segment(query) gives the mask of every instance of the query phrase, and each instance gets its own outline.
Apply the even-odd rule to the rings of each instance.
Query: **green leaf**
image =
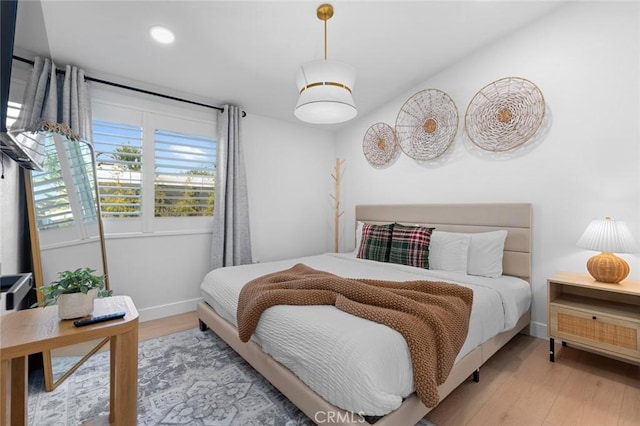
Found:
[[[104,290],[105,282],[105,275],[94,275],[95,270],[86,267],[84,268],[79,268],[73,271],[67,270],[58,273],[59,279],[46,286],[41,286],[38,290],[43,293],[45,306],[55,303],[60,294],[68,294],[81,292],[85,294],[94,289],[98,289],[98,297],[111,296],[112,290]]]

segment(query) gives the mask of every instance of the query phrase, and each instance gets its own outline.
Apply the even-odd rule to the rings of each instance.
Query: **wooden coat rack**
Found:
[[[336,162],[334,167],[334,171],[331,175],[335,182],[335,194],[329,194],[334,201],[334,251],[337,253],[339,250],[339,226],[340,218],[344,212],[340,210],[340,195],[341,167],[344,161],[336,157]]]

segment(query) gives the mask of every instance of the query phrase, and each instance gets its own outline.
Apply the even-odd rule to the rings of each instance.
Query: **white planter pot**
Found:
[[[58,314],[60,319],[71,319],[78,318],[92,314],[94,307],[94,298],[96,297],[98,290],[94,289],[85,294],[83,293],[76,293],[62,294],[58,296],[57,304],[58,306]]]

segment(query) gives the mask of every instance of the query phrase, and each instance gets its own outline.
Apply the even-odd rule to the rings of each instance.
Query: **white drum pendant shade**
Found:
[[[296,81],[300,95],[294,113],[297,118],[303,121],[316,124],[328,124],[345,122],[352,119],[358,114],[351,91],[355,82],[356,72],[354,68],[347,64],[331,60],[319,60],[303,64],[297,75]]]

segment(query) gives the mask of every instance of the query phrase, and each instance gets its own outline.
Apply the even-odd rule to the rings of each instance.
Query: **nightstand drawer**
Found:
[[[550,328],[549,332],[550,336],[587,345],[591,345],[602,349],[636,358],[640,357],[640,323],[610,316],[594,311],[586,312],[552,304],[549,307]]]

